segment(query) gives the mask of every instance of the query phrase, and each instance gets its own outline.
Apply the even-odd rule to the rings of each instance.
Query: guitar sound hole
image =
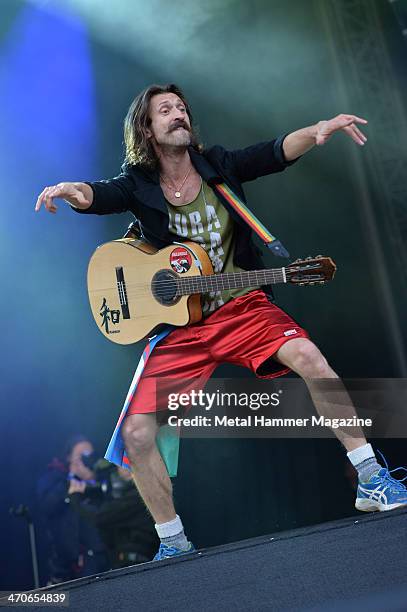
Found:
[[[172,305],[178,302],[181,296],[176,296],[177,286],[177,276],[172,271],[166,270],[161,270],[155,274],[152,280],[152,292],[155,299],[162,305]]]

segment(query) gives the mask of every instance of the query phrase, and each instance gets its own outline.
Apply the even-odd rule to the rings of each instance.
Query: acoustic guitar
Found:
[[[90,259],[87,276],[88,292],[92,314],[99,329],[106,338],[118,344],[126,345],[137,342],[156,333],[162,325],[184,326],[199,321],[202,317],[200,294],[238,288],[246,288],[279,283],[290,283],[302,286],[307,285],[323,284],[334,277],[336,266],[330,257],[319,256],[314,258],[298,259],[286,267],[231,273],[214,274],[212,264],[206,251],[194,242],[174,243],[162,249],[158,250],[142,239],[123,238],[100,245]]]

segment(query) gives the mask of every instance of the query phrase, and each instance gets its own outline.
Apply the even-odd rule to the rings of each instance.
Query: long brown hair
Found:
[[[147,137],[146,131],[152,122],[149,116],[149,106],[151,98],[157,94],[166,93],[172,93],[178,96],[182,101],[185,106],[191,125],[191,134],[192,146],[200,152],[203,148],[193,126],[193,121],[191,111],[188,103],[181,89],[174,84],[160,85],[155,84],[150,86],[143,91],[135,98],[130,106],[124,121],[125,160],[125,164],[132,165],[145,165],[154,168],[157,164],[157,157],[153,147],[150,141]]]

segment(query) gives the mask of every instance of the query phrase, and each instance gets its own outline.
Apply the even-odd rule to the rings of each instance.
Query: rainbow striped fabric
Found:
[[[270,233],[267,229],[234,192],[230,188],[226,183],[220,183],[213,186],[233,208],[240,216],[257,234],[274,254],[281,257],[289,258],[289,253],[278,239]]]

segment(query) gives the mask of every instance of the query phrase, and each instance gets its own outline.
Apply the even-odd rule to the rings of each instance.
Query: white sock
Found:
[[[346,453],[353,466],[355,467],[367,459],[375,458],[375,454],[370,443],[368,443],[351,451]]]
[[[180,518],[177,514],[176,518],[170,521],[160,524],[155,524],[156,531],[160,539],[173,537],[183,532],[183,525]]]
[[[357,471],[360,482],[368,482],[372,475],[378,473],[382,467],[378,463],[373,450],[370,444],[366,444],[347,453],[349,459]]]
[[[160,524],[155,524],[155,528],[162,543],[185,551],[189,549],[191,545],[186,538],[180,517],[176,514],[176,518],[170,521]]]

